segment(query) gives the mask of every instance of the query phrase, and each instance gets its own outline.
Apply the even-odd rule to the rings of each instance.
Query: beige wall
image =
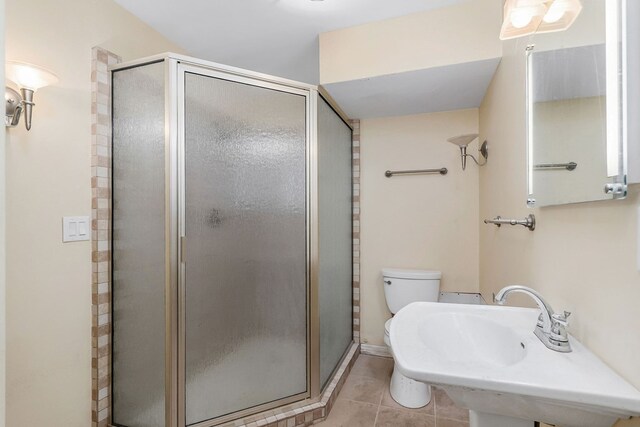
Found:
[[[361,337],[364,342],[383,346],[384,323],[390,316],[385,301],[382,284],[381,269],[385,267],[431,269],[443,271],[442,285],[442,290],[478,292],[478,168],[470,163],[464,173],[461,169],[460,150],[445,140],[450,136],[478,132],[478,109],[461,111],[367,120],[361,120]],[[447,167],[449,171],[447,176],[432,175],[384,177],[385,170],[421,169]],[[477,142],[473,142],[470,152],[477,150]]]
[[[516,283],[528,285],[540,291],[555,309],[571,311],[571,332],[610,366],[635,386],[640,388],[640,365],[637,358],[640,353],[640,318],[637,311],[640,298],[640,275],[636,266],[639,189],[634,187],[625,201],[606,201],[529,210],[526,205],[525,144],[525,61],[524,50],[527,39],[505,43],[505,55],[480,110],[480,133],[491,142],[490,165],[480,171],[480,218],[496,215],[522,217],[532,211],[539,223],[534,233],[521,228],[480,226],[480,285],[486,299],[503,286]]]
[[[6,205],[5,164],[5,132],[0,132],[0,427],[5,427],[6,399],[5,400],[6,366],[6,259],[6,233],[5,229]],[[5,24],[4,20],[5,14],[5,0],[0,0],[0,87],[4,87],[5,59]]]
[[[397,18],[320,34],[320,83],[325,84],[467,62],[499,57],[501,53],[501,44],[495,33],[495,28],[499,28],[502,17],[501,1],[471,0],[459,5],[405,16]]]
[[[50,69],[60,77],[59,84],[36,92],[33,128],[28,133],[22,125],[6,132],[7,180],[7,197],[11,201],[7,208],[7,398],[7,424],[13,427],[28,427],[41,425],[87,427],[91,418],[91,248],[89,242],[61,244],[61,218],[65,215],[91,215],[90,171],[91,141],[91,47],[98,45],[122,55],[125,60],[169,50],[178,51],[176,47],[110,0],[68,0],[61,2],[42,0],[8,0],[6,18],[7,29],[6,48],[7,58],[35,63]]]

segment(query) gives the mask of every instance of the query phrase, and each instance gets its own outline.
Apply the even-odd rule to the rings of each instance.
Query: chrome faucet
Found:
[[[556,314],[550,306],[537,291],[527,287],[518,285],[504,287],[494,297],[494,301],[498,304],[503,305],[506,301],[507,294],[514,292],[526,294],[533,298],[541,311],[534,333],[546,347],[555,351],[562,352],[572,352],[567,334],[568,318],[571,313],[566,311],[561,314]]]

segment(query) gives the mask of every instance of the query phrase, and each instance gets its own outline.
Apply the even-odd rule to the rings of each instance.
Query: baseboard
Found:
[[[389,348],[385,345],[382,346],[378,345],[365,344],[361,344],[360,352],[363,354],[381,357],[386,357],[391,358],[392,356]]]

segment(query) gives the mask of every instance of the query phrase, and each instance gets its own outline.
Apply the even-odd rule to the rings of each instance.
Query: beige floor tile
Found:
[[[462,408],[458,408],[445,392],[439,388],[432,387],[433,397],[435,400],[435,414],[437,418],[445,418],[455,420],[468,422],[469,418],[469,414],[468,410]]]
[[[364,376],[354,375],[352,373],[347,379],[339,395],[339,397],[350,400],[378,405],[380,404],[381,398],[386,385],[383,380]]]
[[[443,418],[436,418],[436,427],[469,427],[469,422],[465,421],[455,420]]]
[[[393,364],[393,359],[364,355],[360,355],[349,375],[327,419],[317,425],[324,427],[454,427],[469,427],[469,421],[468,410],[456,407],[452,400],[446,394],[443,390],[433,387],[431,402],[423,408],[413,409],[405,408],[394,401],[390,394],[389,387]]]
[[[375,427],[436,427],[434,416],[422,413],[400,409],[394,409],[381,406],[379,410],[375,425]]]
[[[324,427],[374,427],[378,406],[375,405],[338,398],[333,406],[331,411],[326,420],[314,425]]]
[[[434,415],[434,403],[435,399],[433,394],[430,402],[425,406],[421,408],[413,409],[406,408],[397,403],[391,396],[389,388],[389,384],[387,384],[382,398],[381,405],[391,408],[398,409],[404,409],[409,411],[416,412],[424,414]]]
[[[360,355],[355,363],[350,375],[366,376],[383,380],[390,379],[394,364],[393,359],[389,358],[364,355]]]

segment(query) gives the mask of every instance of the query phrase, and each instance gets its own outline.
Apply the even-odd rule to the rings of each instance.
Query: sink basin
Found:
[[[613,425],[617,419],[640,415],[640,392],[615,373],[574,338],[569,336],[573,352],[561,353],[548,349],[533,333],[539,310],[513,307],[432,303],[411,303],[397,313],[391,325],[390,336],[396,367],[404,375],[415,380],[439,386],[460,406],[470,409],[470,422],[472,427],[530,427],[536,421],[567,427],[607,427]]]
[[[419,337],[426,350],[434,352],[437,357],[445,363],[453,364],[468,363],[475,365],[480,369],[484,367],[502,367],[511,365],[520,361],[524,358],[526,351],[518,335],[513,329],[504,326],[487,317],[473,314],[454,312],[456,313],[439,313],[426,315],[421,321],[418,326]],[[433,346],[433,342],[438,342],[437,346]],[[469,354],[474,354],[470,361]]]

